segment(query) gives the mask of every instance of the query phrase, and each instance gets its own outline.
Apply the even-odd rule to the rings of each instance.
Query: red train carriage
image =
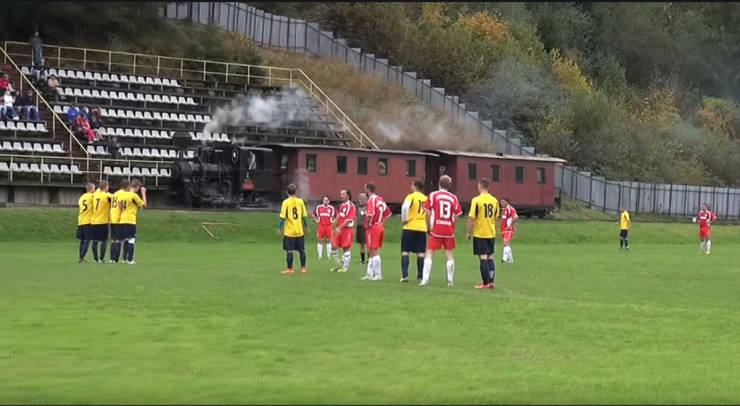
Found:
[[[556,158],[540,156],[521,156],[441,150],[434,150],[427,161],[426,179],[436,180],[445,173],[453,178],[454,190],[462,202],[469,203],[477,193],[477,180],[485,176],[491,180],[491,192],[496,198],[508,197],[520,213],[543,215],[555,206],[555,167],[567,161]]]
[[[373,181],[377,184],[378,192],[390,204],[400,204],[408,193],[413,181],[425,178],[427,158],[436,158],[435,154],[416,151],[376,150],[315,145],[280,144],[268,146],[273,149],[274,174],[277,189],[284,190],[286,185],[292,182],[298,184],[300,196],[309,201],[318,201],[326,194],[334,200],[339,200],[339,188],[349,187],[356,198],[366,182]]]

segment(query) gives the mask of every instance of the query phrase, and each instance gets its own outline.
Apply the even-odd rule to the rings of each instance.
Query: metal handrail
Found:
[[[36,94],[37,100],[40,99],[50,112],[54,120],[57,120],[68,133],[69,137],[69,152],[71,157],[73,152],[72,147],[72,141],[74,140],[87,157],[88,153],[85,148],[74,135],[74,133],[58,115],[46,100],[42,94],[24,74],[19,67],[6,51],[3,47],[2,51],[6,61],[9,61],[19,74],[22,80],[26,82]]]
[[[297,83],[308,92],[309,96],[317,100],[332,117],[343,126],[361,147],[369,146],[375,149],[379,148],[339,106],[304,72],[298,68],[287,68],[271,66],[244,64],[136,53],[75,47],[65,47],[53,45],[42,45],[51,51],[44,54],[49,55],[46,59],[57,60],[57,66],[62,66],[62,61],[81,64],[83,69],[87,69],[89,64],[98,64],[107,65],[107,70],[111,71],[114,66],[129,70],[134,74],[148,69],[159,75],[164,71],[173,72],[177,78],[187,80],[186,74],[192,74],[205,81],[209,76],[223,77],[226,84],[235,78],[245,78],[248,85],[252,79],[267,79],[268,85],[272,85],[273,81],[281,82],[286,81],[292,84]],[[8,45],[31,47],[28,42],[4,41],[4,48],[7,52]],[[82,59],[62,55],[62,51],[82,53]],[[131,59],[127,62],[115,62],[113,56],[121,56]],[[104,56],[103,60],[90,59],[91,54],[99,53]],[[142,59],[156,61],[156,64],[141,64]],[[174,66],[163,66],[162,61],[171,61],[175,62]],[[186,63],[197,65],[202,68],[194,69],[186,67]],[[224,68],[220,71],[214,71],[208,66],[220,66]],[[31,54],[6,52],[10,55],[26,56]],[[267,71],[267,76],[258,74]]]

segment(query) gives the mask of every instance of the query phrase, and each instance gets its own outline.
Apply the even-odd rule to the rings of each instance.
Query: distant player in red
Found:
[[[318,242],[317,248],[318,250],[318,259],[322,258],[323,245],[326,245],[327,258],[330,256],[331,248],[331,240],[333,236],[333,227],[336,217],[336,209],[331,205],[331,201],[328,196],[324,196],[321,205],[317,206],[313,212],[313,217],[315,222],[318,226],[317,234]]]
[[[337,262],[337,266],[331,269],[332,272],[347,272],[351,262],[351,249],[353,244],[354,232],[354,228],[356,217],[356,209],[354,204],[351,200],[352,198],[350,189],[343,189],[339,192],[343,203],[339,207],[339,213],[337,221],[337,226],[333,241],[333,250],[331,254]],[[341,261],[338,252],[340,248],[344,251]]]
[[[454,194],[448,191],[452,185],[452,179],[444,174],[439,180],[439,190],[431,193],[423,206],[427,214],[427,229],[430,234],[424,260],[423,277],[418,286],[427,286],[432,268],[432,259],[434,252],[444,249],[447,260],[446,266],[447,270],[447,282],[449,287],[453,286],[455,263],[453,253],[456,246],[455,239],[455,223],[458,217],[463,211],[458,199]]]
[[[706,204],[701,204],[701,210],[697,216],[699,224],[699,237],[701,242],[700,245],[700,253],[705,254],[710,254],[711,246],[711,224],[716,220],[716,216],[713,212],[709,210]]]
[[[382,280],[381,259],[379,255],[379,250],[383,244],[385,222],[391,215],[390,209],[384,201],[384,199],[376,194],[376,186],[374,182],[369,182],[365,187],[365,191],[368,197],[366,208],[365,222],[366,238],[368,253],[368,264],[366,276],[361,279],[368,280],[378,281]]]
[[[502,241],[504,245],[502,262],[513,263],[513,256],[510,244],[514,236],[516,229],[516,224],[518,217],[516,210],[510,203],[509,198],[503,198],[501,201],[502,208],[501,215],[501,226]]]

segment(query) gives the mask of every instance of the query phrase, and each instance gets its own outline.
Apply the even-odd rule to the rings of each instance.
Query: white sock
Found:
[[[502,261],[506,262],[507,261],[507,257],[508,247],[506,246],[504,246],[502,253]]]
[[[382,263],[381,258],[378,254],[375,258],[374,278],[372,279],[377,280],[382,280]]]
[[[453,283],[454,278],[455,266],[455,261],[453,260],[448,260],[446,264],[447,272],[447,279],[448,283]]]
[[[318,258],[320,259],[322,258],[323,244],[319,243],[318,243],[317,247],[318,251]],[[328,255],[328,250],[327,253]]]
[[[701,241],[700,246],[700,250],[701,252],[705,252],[706,250],[706,245],[705,241]]]
[[[508,250],[508,256],[509,262],[513,262],[513,251],[511,247],[509,245]]]
[[[706,251],[709,252],[711,251],[711,242],[712,241],[708,240],[706,242]]]
[[[374,257],[370,257],[367,261],[367,268],[366,275],[368,278],[372,278],[374,273],[373,268],[374,270]]]
[[[332,249],[332,245],[331,243],[327,243],[326,245],[326,249],[327,255],[328,256]]]
[[[432,267],[432,259],[429,257],[425,257],[424,262],[423,269],[423,273],[422,284],[427,284],[429,280]]]
[[[351,253],[350,251],[346,251],[343,255],[343,267],[348,270],[351,262]]]

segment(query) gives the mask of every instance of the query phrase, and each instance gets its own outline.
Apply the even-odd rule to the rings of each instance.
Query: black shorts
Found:
[[[119,240],[124,240],[131,239],[136,237],[136,224],[119,224],[118,232],[118,236]]]
[[[92,230],[91,225],[87,224],[88,225],[79,225],[78,224],[76,238],[82,240],[92,240],[93,235],[92,234]]]
[[[366,244],[366,232],[364,226],[357,226],[355,234],[355,239],[356,243],[361,244]]]
[[[483,255],[491,255],[494,253],[495,239],[493,238],[483,238],[473,237],[473,254],[478,256]]]
[[[403,230],[401,240],[401,252],[417,253],[424,253],[426,250],[427,236],[426,232],[421,231]]]
[[[620,230],[620,237],[623,238],[627,238],[628,236],[628,230],[624,229],[622,230]]]
[[[108,224],[97,224],[91,225],[92,231],[92,240],[97,241],[107,241],[109,234],[109,228]]]
[[[299,237],[293,237],[283,236],[283,249],[286,251],[305,251],[305,241],[303,236]]]

